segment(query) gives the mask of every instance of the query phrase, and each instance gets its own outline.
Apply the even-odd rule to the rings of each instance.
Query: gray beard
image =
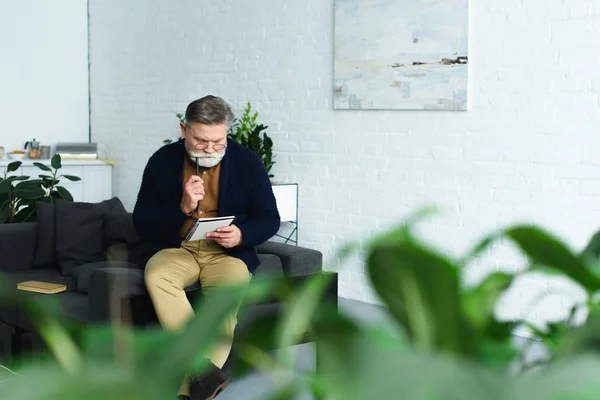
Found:
[[[197,161],[197,165],[204,168],[211,168],[217,165],[222,159],[226,152],[226,148],[221,155],[215,153],[211,154],[203,153],[204,152],[199,153],[195,153],[188,150],[188,154],[193,162],[196,163]]]

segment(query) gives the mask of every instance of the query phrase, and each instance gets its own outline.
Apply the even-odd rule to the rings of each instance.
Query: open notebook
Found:
[[[192,241],[206,239],[206,235],[208,232],[212,232],[221,227],[227,226],[231,224],[235,218],[234,216],[225,216],[227,217],[203,218],[198,218],[195,222],[190,228],[185,237],[184,241]]]

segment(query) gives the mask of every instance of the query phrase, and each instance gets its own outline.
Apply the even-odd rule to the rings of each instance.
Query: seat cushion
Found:
[[[260,261],[260,264],[254,272],[253,275],[256,276],[266,276],[283,277],[283,269],[281,261],[279,257],[275,255],[271,254],[257,254]]]
[[[67,285],[67,292],[71,292],[76,290],[76,284],[74,279],[62,276],[56,269],[34,269],[31,270],[12,272],[4,274],[3,277],[13,285],[16,292],[16,285],[21,282],[33,280],[52,283],[63,284]],[[6,307],[0,307],[0,321],[4,322],[15,327],[19,325],[19,311],[15,308],[11,306]],[[19,291],[18,293],[26,296],[43,295],[34,292]]]
[[[88,321],[89,308],[88,301],[88,297],[86,294],[75,292],[64,292],[50,296],[52,296],[58,300],[65,317],[70,320],[74,320],[81,323],[87,323]],[[35,328],[26,312],[19,312],[19,315],[17,327],[24,330],[31,332],[35,331]],[[34,294],[38,296],[49,296],[42,294]]]
[[[77,291],[84,293],[88,293],[92,275],[94,271],[103,268],[108,268],[112,267],[119,268],[126,268],[141,269],[135,264],[124,261],[101,261],[103,262],[90,263],[82,265],[77,267],[72,270],[72,275],[75,279],[77,283]]]
[[[12,272],[4,274],[3,277],[16,285],[17,283],[30,280],[34,280],[52,283],[63,284],[67,285],[67,291],[76,291],[76,282],[72,278],[63,276],[55,269],[47,268],[49,269],[35,269],[23,271]]]

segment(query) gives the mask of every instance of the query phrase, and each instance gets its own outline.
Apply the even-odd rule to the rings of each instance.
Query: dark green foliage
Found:
[[[241,120],[236,119],[230,128],[228,136],[239,143],[255,152],[268,173],[270,178],[274,177],[270,172],[274,164],[273,146],[273,142],[266,132],[267,126],[260,124],[256,125],[256,120],[258,116],[257,112],[252,114],[250,101],[248,102],[243,114]]]
[[[37,168],[49,174],[40,174],[38,179],[32,179],[28,176],[8,176],[8,174],[17,171],[21,166],[23,162],[18,161],[10,163],[7,168],[4,177],[0,178],[0,224],[7,223],[30,222],[36,221],[35,202],[40,201],[54,203],[56,199],[60,199],[74,201],[71,194],[64,186],[57,186],[62,177],[70,181],[80,181],[81,178],[70,175],[59,175],[59,171],[62,167],[61,155],[57,154],[52,157],[50,166],[37,162],[33,163]]]
[[[539,227],[518,225],[491,234],[458,260],[419,239],[412,229],[427,213],[418,213],[406,222],[364,245],[368,277],[394,322],[393,326],[358,324],[336,308],[322,296],[328,280],[316,276],[294,290],[273,280],[255,279],[244,293],[243,307],[265,298],[280,297],[284,303],[283,314],[280,319],[260,320],[240,335],[236,352],[243,362],[235,376],[247,374],[250,367],[259,370],[271,378],[275,386],[268,399],[292,399],[299,393],[313,393],[315,397],[334,400],[404,398],[413,400],[482,399],[509,400],[600,399],[600,384],[596,376],[600,368],[600,313],[595,294],[599,290],[597,269],[596,236],[581,254],[574,252],[564,243]],[[52,298],[40,303],[3,286],[0,274],[0,302],[18,302],[27,309],[55,358],[40,367],[20,370],[21,377],[10,376],[0,391],[8,400],[25,398],[98,399],[171,399],[188,365],[214,341],[221,321],[243,294],[239,291],[223,291],[196,304],[197,316],[182,333],[172,334],[159,330],[134,331],[124,327],[79,327],[75,337]],[[494,309],[515,278],[530,271],[558,274],[577,283],[590,294],[588,301],[578,305],[565,319],[548,324],[543,330],[521,321],[502,321],[495,318]],[[528,268],[519,273],[493,272],[472,287],[463,287],[465,265],[500,239],[512,241],[528,258]],[[525,349],[514,344],[512,333],[519,326],[530,327],[531,332],[551,353],[535,370],[525,362]],[[317,341],[319,373],[294,370],[293,345],[306,335]],[[575,327],[574,316],[579,308],[587,308],[591,315],[583,326]],[[352,244],[341,249],[338,257],[345,256],[360,246]],[[275,354],[265,352],[263,348],[272,348],[273,344],[284,347]],[[10,373],[0,368],[0,375]]]

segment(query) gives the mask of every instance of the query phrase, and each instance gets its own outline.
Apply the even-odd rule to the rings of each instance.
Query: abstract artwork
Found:
[[[469,0],[335,0],[334,75],[334,109],[393,109],[416,110],[447,110],[462,111],[467,109],[468,73],[468,40]]]

